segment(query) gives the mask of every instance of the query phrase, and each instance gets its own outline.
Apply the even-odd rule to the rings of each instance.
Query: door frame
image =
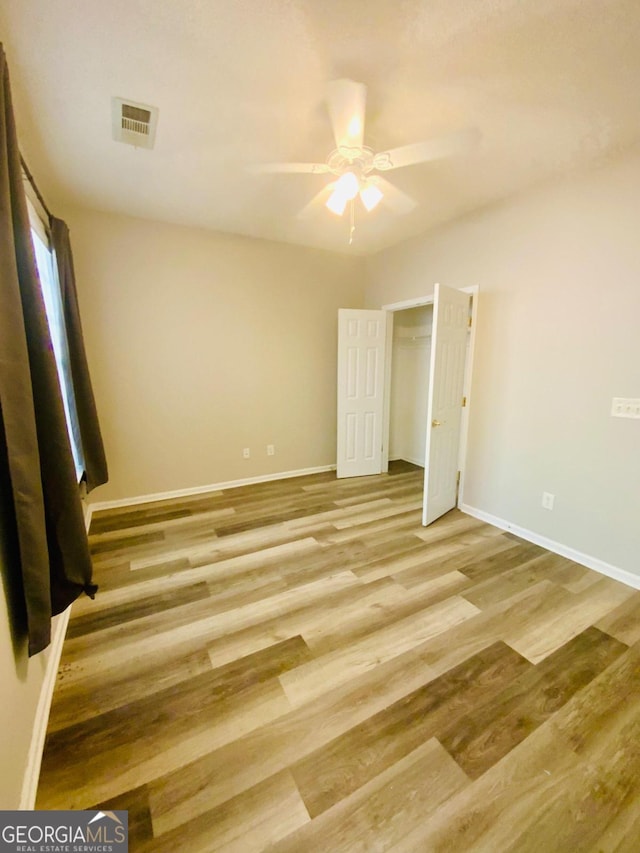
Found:
[[[460,480],[456,505],[459,506],[464,503],[465,474],[468,436],[469,413],[472,401],[472,373],[476,339],[479,285],[455,288],[471,295],[471,324],[464,379],[464,394],[466,401],[462,416],[458,463],[460,474]],[[393,317],[395,312],[434,304],[434,293],[431,294],[393,303],[382,305],[381,310],[387,311],[387,345],[385,353],[384,391],[383,400],[383,433],[382,472],[388,472],[389,458],[390,410],[391,390],[391,370],[393,331]]]

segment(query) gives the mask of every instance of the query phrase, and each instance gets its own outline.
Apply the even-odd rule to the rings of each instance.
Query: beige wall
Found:
[[[619,568],[640,575],[640,497],[640,421],[610,418],[612,396],[640,397],[640,241],[638,237],[640,186],[640,156],[631,156],[611,166],[532,193],[367,259],[369,308],[431,292],[435,281],[455,287],[480,285],[479,316],[464,500],[470,505]],[[541,509],[542,491],[556,494],[554,512]]]
[[[70,227],[86,343],[110,469],[111,482],[93,493],[95,500],[117,499],[335,463],[336,321],[338,307],[359,307],[364,300],[363,261],[321,251],[85,210],[67,210],[64,215]],[[266,456],[266,444],[275,444],[276,456]],[[251,448],[251,459],[242,459],[243,447]]]

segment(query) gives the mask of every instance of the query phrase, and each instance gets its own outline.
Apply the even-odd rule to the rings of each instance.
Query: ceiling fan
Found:
[[[339,79],[328,83],[326,100],[336,146],[324,163],[307,163],[301,162],[256,164],[251,170],[261,173],[295,173],[332,174],[336,179],[323,188],[301,213],[306,212],[324,199],[327,208],[337,215],[342,215],[350,203],[353,232],[354,225],[354,202],[358,196],[367,212],[372,210],[384,199],[393,213],[404,214],[415,208],[417,202],[378,173],[438,159],[470,151],[479,140],[479,131],[473,127],[443,136],[377,153],[364,144],[365,109],[367,88],[364,84],[347,79]]]

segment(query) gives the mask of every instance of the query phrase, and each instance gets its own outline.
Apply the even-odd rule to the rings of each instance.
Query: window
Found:
[[[56,363],[73,457],[78,483],[82,477],[85,468],[73,388],[63,310],[55,260],[49,245],[49,240],[44,226],[31,201],[27,199],[29,210],[32,237],[36,261]]]

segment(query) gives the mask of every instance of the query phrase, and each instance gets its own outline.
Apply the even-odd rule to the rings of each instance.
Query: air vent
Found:
[[[113,97],[112,102],[112,128],[114,140],[137,147],[151,149],[154,143],[158,114],[158,108],[124,99]]]

